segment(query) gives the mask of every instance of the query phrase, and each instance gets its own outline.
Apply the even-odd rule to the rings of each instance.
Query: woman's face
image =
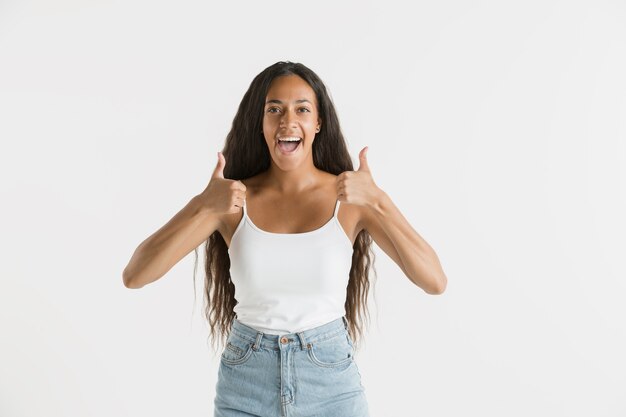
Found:
[[[309,84],[297,75],[279,76],[272,81],[265,100],[263,122],[263,133],[274,163],[284,170],[301,165],[306,158],[312,158],[311,153],[312,145],[316,132],[322,126],[318,114],[316,96]],[[300,142],[279,141],[279,138],[300,138]]]

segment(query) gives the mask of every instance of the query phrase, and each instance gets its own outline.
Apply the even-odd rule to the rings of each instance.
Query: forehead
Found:
[[[283,102],[294,102],[298,100],[305,99],[309,100],[312,104],[316,102],[315,93],[311,86],[303,79],[296,75],[288,75],[286,76],[281,76],[274,79],[271,84],[266,97],[266,101],[273,100],[279,100]]]

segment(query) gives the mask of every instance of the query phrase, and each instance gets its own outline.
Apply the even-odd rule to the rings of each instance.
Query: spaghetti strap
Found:
[[[245,197],[243,201],[243,207],[242,205],[243,211],[243,216],[244,218],[247,217],[246,201]]]
[[[337,215],[340,203],[340,202],[338,199],[336,202],[336,206],[335,208],[333,217],[336,217]]]

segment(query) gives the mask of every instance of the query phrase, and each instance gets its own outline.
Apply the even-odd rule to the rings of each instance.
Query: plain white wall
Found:
[[[626,414],[625,308],[626,162],[626,3],[618,1],[275,2],[4,0],[0,1],[0,189],[2,200],[0,222],[0,415],[4,417],[211,416],[219,358],[210,353],[202,310],[203,263],[198,264],[194,305],[193,252],[158,281],[137,291],[123,287],[121,273],[137,245],[160,227],[206,186],[241,98],[255,75],[278,60],[300,61],[318,73],[331,91],[354,162],[366,144],[373,177],[440,257],[449,281],[446,293],[433,297],[412,284],[377,246],[377,279],[370,306],[373,322],[357,360],[373,416],[622,416]]]

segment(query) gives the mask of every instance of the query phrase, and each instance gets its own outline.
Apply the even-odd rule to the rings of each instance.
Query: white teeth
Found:
[[[298,141],[302,139],[298,137],[281,137],[283,138],[278,138],[279,141]]]

